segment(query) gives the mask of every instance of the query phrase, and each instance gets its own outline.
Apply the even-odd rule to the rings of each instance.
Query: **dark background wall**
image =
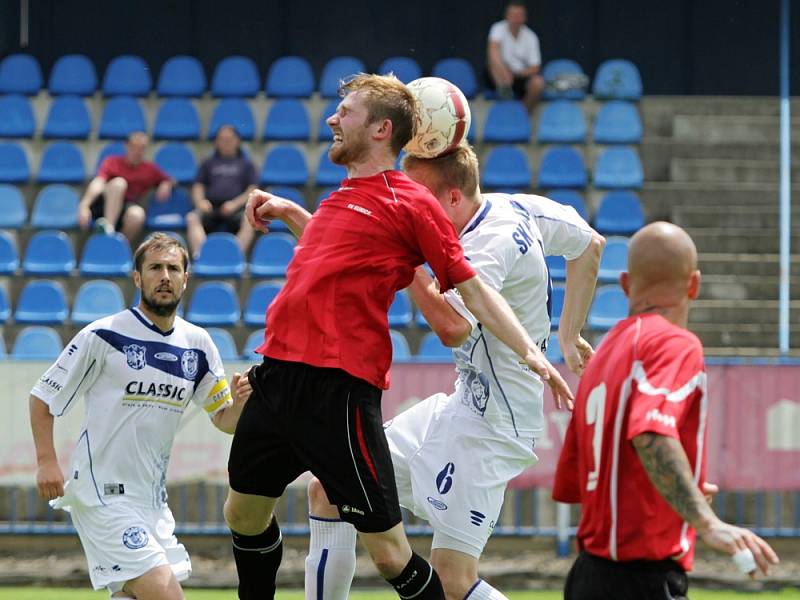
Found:
[[[210,75],[219,58],[240,53],[256,59],[264,75],[269,64],[280,55],[299,54],[309,59],[318,74],[326,59],[347,53],[362,58],[372,70],[388,55],[414,55],[426,72],[438,58],[462,55],[482,70],[488,27],[501,17],[506,0],[405,0],[391,3],[378,0],[298,0],[290,1],[262,0],[30,0],[29,51],[40,60],[46,75],[56,57],[69,53],[85,53],[95,60],[100,75],[111,57],[135,52],[147,60],[155,74],[166,59],[177,54],[192,54],[201,59]],[[540,37],[544,60],[562,57],[576,59],[591,76],[603,59],[621,57],[633,60],[640,68],[647,94],[778,94],[778,0],[527,0],[530,24]],[[0,56],[19,50],[19,0],[0,0]],[[791,38],[800,41],[800,15],[795,15]],[[800,44],[794,43],[792,65],[800,64]],[[796,94],[800,89],[797,77],[791,87]]]

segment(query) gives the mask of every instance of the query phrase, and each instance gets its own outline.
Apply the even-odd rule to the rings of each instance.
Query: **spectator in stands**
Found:
[[[149,141],[148,135],[143,132],[133,132],[127,138],[125,155],[112,155],[103,160],[94,179],[90,183],[79,204],[78,211],[78,221],[81,227],[86,229],[94,219],[97,226],[109,233],[119,229],[132,242],[141,231],[145,220],[145,210],[143,204],[146,194],[152,187],[156,187],[155,200],[166,201],[170,196],[174,182],[169,176],[154,163],[144,159]]]
[[[526,25],[527,15],[525,3],[519,0],[511,0],[506,7],[505,19],[494,24],[490,30],[488,40],[486,85],[495,90],[502,99],[520,98],[531,112],[539,100],[544,88],[544,81],[540,73],[541,57],[538,36]]]
[[[230,125],[225,125],[219,128],[215,140],[215,152],[200,164],[197,176],[192,188],[192,198],[195,210],[187,215],[187,232],[188,242],[193,255],[197,255],[205,240],[207,234],[219,231],[226,231],[236,234],[241,250],[246,253],[253,239],[254,231],[247,220],[242,217],[249,193],[255,188],[258,178],[255,166],[242,152],[240,138],[236,129]]]

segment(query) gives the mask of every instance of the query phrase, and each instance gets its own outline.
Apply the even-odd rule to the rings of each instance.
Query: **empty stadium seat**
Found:
[[[483,141],[490,143],[510,143],[519,142],[526,143],[530,141],[531,135],[531,127],[528,113],[523,104],[515,100],[500,100],[492,103],[489,108],[484,126]]]
[[[0,211],[0,229],[18,229],[24,227],[27,221],[27,208],[24,197],[18,187],[10,184],[0,184]]]
[[[263,356],[254,351],[263,344],[265,335],[263,327],[262,329],[254,331],[248,336],[243,347],[241,358],[249,361],[256,360],[260,362],[263,360]]]
[[[43,80],[40,66],[36,58],[28,54],[12,54],[7,56],[0,61],[0,94],[13,94],[34,95],[38,93],[42,86]]]
[[[549,147],[543,154],[539,169],[539,188],[543,189],[552,188],[584,188],[587,184],[587,171],[583,159],[578,151],[571,147],[565,146]]]
[[[250,326],[264,326],[266,313],[270,304],[279,293],[282,286],[279,284],[263,282],[255,285],[249,292],[244,311],[243,318],[245,325]]]
[[[121,55],[111,60],[106,69],[102,86],[104,96],[135,96],[139,97],[148,95],[152,88],[152,80],[149,67],[141,57],[133,55]]]
[[[160,71],[156,91],[159,96],[166,97],[201,97],[205,91],[207,84],[205,73],[199,60],[193,56],[173,56],[165,62]]]
[[[32,109],[28,100],[25,96],[17,94],[0,96],[0,137],[5,138],[29,138],[33,137],[35,131],[36,125]]]
[[[542,143],[583,143],[586,139],[587,129],[585,117],[579,104],[568,100],[557,100],[547,104],[541,112],[537,133],[537,142]]]
[[[467,99],[472,99],[478,94],[478,84],[476,75],[472,66],[466,59],[460,58],[445,58],[436,62],[432,70],[432,76],[445,79],[456,85],[460,89]]]
[[[274,194],[281,197],[292,201],[307,210],[308,209],[306,201],[301,191],[295,187],[283,186],[271,186],[269,191]],[[269,226],[269,232],[289,232],[290,230],[288,226],[280,219],[272,220]]]
[[[153,138],[157,140],[161,139],[174,140],[194,140],[200,138],[200,121],[197,110],[192,102],[185,98],[169,98],[162,103],[157,113],[153,130]]]
[[[63,348],[63,344],[58,332],[53,328],[45,326],[31,326],[23,329],[17,334],[10,357],[15,360],[30,360],[51,361],[57,359]]]
[[[596,292],[594,300],[590,309],[587,321],[590,328],[601,331],[608,330],[621,320],[627,318],[628,314],[628,302],[626,297],[620,286],[611,284],[599,287]]]
[[[542,72],[542,76],[545,82],[545,89],[543,94],[544,100],[555,100],[559,99],[574,100],[583,100],[586,94],[585,89],[579,88],[573,88],[560,90],[558,81],[572,77],[585,77],[583,70],[578,63],[570,59],[556,59],[547,62],[544,66]]]
[[[594,221],[594,226],[601,233],[605,235],[631,235],[643,226],[645,221],[643,211],[638,197],[635,193],[627,191],[610,191],[601,200]]]
[[[250,272],[252,277],[283,277],[286,273],[286,269],[294,254],[294,249],[296,241],[292,235],[277,233],[270,233],[259,238],[256,243],[252,252],[250,266]]]
[[[484,162],[482,181],[487,188],[511,188],[518,189],[530,187],[531,182],[531,174],[526,155],[518,148],[511,146],[499,146],[492,149],[487,155]]]
[[[452,362],[453,358],[452,353],[452,349],[443,344],[435,332],[432,331],[425,334],[422,339],[417,353],[415,357],[418,361],[425,362]]]
[[[127,277],[133,268],[132,254],[128,239],[118,232],[111,235],[100,233],[93,234],[87,241],[83,249],[79,269],[82,276],[87,277]]]
[[[194,156],[190,149],[185,145],[180,143],[168,143],[159,148],[155,155],[154,162],[171,177],[181,184],[192,183],[195,178],[197,170],[197,164]]]
[[[392,347],[392,361],[407,361],[411,358],[411,354],[408,342],[404,335],[399,331],[392,329],[389,330]]]
[[[54,142],[47,146],[44,151],[37,177],[38,183],[83,183],[86,179],[86,172],[83,157],[78,147],[70,142]]]
[[[244,56],[230,56],[220,61],[214,71],[211,86],[211,94],[216,97],[254,97],[260,89],[260,78],[254,60]]]
[[[633,103],[622,101],[610,101],[601,105],[596,117],[593,132],[593,141],[597,144],[639,144],[642,140],[642,124],[637,107]]]
[[[266,78],[265,87],[266,96],[284,98],[309,98],[314,90],[315,82],[310,63],[305,58],[297,56],[286,56],[277,59],[270,67]]]
[[[563,255],[550,255],[545,257],[545,261],[547,265],[548,271],[552,280],[557,281],[564,281],[566,278],[566,261]]]
[[[109,99],[105,104],[101,117],[98,133],[99,139],[126,139],[130,133],[137,131],[146,131],[147,127],[144,112],[139,101],[134,98],[126,96],[120,96]]]
[[[74,301],[71,317],[72,323],[81,325],[87,324],[104,317],[124,310],[125,304],[122,292],[118,284],[112,281],[104,280],[93,280],[83,283],[79,288]]]
[[[408,292],[404,290],[399,290],[395,295],[394,299],[389,308],[388,317],[389,327],[395,328],[400,327],[407,327],[412,323],[413,319],[411,302]]]
[[[66,321],[68,317],[68,311],[66,299],[63,288],[58,283],[45,279],[36,279],[28,282],[23,288],[20,294],[14,316],[16,322],[22,324],[60,324]]]
[[[42,137],[46,139],[85,139],[89,137],[91,130],[91,120],[84,99],[77,96],[62,96],[57,98],[51,103],[42,133]]]
[[[240,356],[236,348],[235,342],[232,336],[227,330],[216,327],[208,327],[207,331],[219,353],[222,361],[234,361],[238,360]]]
[[[80,54],[72,54],[59,57],[54,64],[49,77],[48,90],[51,96],[66,95],[91,96],[97,89],[97,74],[93,63],[87,56]]]
[[[623,59],[609,59],[600,64],[594,78],[592,92],[596,99],[612,99],[638,101],[642,95],[642,82],[638,68],[630,61]]]
[[[339,185],[340,182],[347,177],[347,169],[342,165],[334,164],[328,156],[327,147],[321,151],[315,178],[315,185],[320,186],[330,186]]]
[[[246,101],[238,98],[227,98],[220,101],[214,109],[210,121],[207,135],[208,139],[212,139],[216,136],[218,129],[224,125],[231,125],[236,129],[241,139],[246,140],[250,140],[254,139],[255,133],[255,122],[252,111]]]
[[[126,155],[125,144],[121,142],[110,142],[104,146],[98,154],[98,155],[95,167],[95,172],[98,170],[103,160],[109,156]]]
[[[30,177],[30,169],[26,153],[22,146],[14,142],[4,142],[0,144],[0,182],[17,183],[23,183],[28,181]]]
[[[0,275],[5,276],[14,275],[19,267],[19,255],[17,249],[15,240],[10,233],[0,230]]]
[[[582,195],[576,191],[568,189],[558,189],[548,191],[545,196],[561,204],[573,207],[581,218],[588,221],[588,214]]]
[[[594,186],[598,188],[615,189],[638,189],[642,187],[644,178],[642,166],[638,153],[634,148],[626,147],[608,147],[598,156],[594,171]]]
[[[551,306],[551,329],[558,329],[560,322],[560,318],[563,307],[565,294],[565,287],[562,285],[552,285]]]
[[[72,242],[64,231],[50,230],[44,230],[33,235],[28,243],[24,256],[22,266],[25,275],[48,276],[69,275],[76,265],[75,257]]]
[[[405,56],[393,56],[385,59],[378,68],[378,74],[386,74],[393,73],[401,82],[406,83],[419,78],[422,76],[422,71],[417,61],[413,58]]]
[[[266,117],[263,135],[263,140],[293,140],[308,141],[310,137],[310,126],[309,117],[305,107],[301,101],[293,98],[284,98],[278,100],[272,105]]]
[[[628,247],[629,243],[628,238],[619,236],[611,236],[607,238],[605,247],[600,262],[598,276],[598,281],[606,283],[614,283],[619,281],[620,274],[627,269],[627,265]]]
[[[323,98],[331,98],[338,97],[338,93],[340,81],[344,80],[346,81],[356,74],[366,72],[366,68],[364,64],[360,59],[349,56],[341,56],[330,59],[323,68],[319,83],[320,89],[320,93]]]
[[[170,197],[163,202],[152,199],[148,206],[146,216],[146,228],[153,230],[180,230],[186,228],[186,216],[193,208],[192,202],[187,192],[183,188],[177,187],[173,187]]]
[[[0,323],[4,323],[10,318],[11,314],[11,305],[5,288],[0,286]],[[2,341],[2,335],[0,335],[0,341]],[[2,350],[5,350],[4,343]]]
[[[266,154],[261,170],[260,181],[267,185],[290,185],[305,186],[308,179],[308,170],[304,155],[297,147],[289,145],[278,145]]]
[[[216,232],[209,235],[201,247],[193,266],[193,274],[202,277],[241,277],[245,270],[245,261],[243,253],[235,235],[227,232]]]
[[[235,290],[231,285],[225,282],[204,282],[197,287],[192,295],[189,308],[186,315],[187,320],[199,326],[232,326],[238,323],[240,316],[240,306]]]
[[[430,329],[430,326],[421,310],[418,309],[415,313],[414,322],[418,328]]]
[[[80,198],[74,188],[61,184],[50,184],[41,189],[36,198],[31,217],[31,227],[38,229],[55,229],[66,230],[78,228],[77,213]]]
[[[321,111],[318,123],[317,138],[320,141],[331,141],[333,138],[333,134],[331,129],[326,122],[327,118],[335,113],[338,105],[341,100],[338,97],[329,101]]]

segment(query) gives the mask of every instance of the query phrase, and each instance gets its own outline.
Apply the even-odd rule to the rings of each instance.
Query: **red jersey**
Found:
[[[104,159],[98,170],[97,176],[101,177],[107,181],[116,177],[121,177],[128,183],[125,195],[126,202],[135,202],[141,199],[149,189],[171,178],[153,162],[144,161],[136,165],[129,163],[124,155],[112,155]]]
[[[689,460],[696,484],[701,487],[705,480],[707,392],[702,345],[694,334],[669,322],[657,313],[631,316],[615,326],[601,344],[580,380],[574,409],[558,464],[553,492],[554,500],[581,504],[582,512],[577,535],[579,547],[594,555],[617,561],[675,559],[687,572],[692,566],[696,534],[678,515],[652,485],[632,443],[634,437],[647,431],[679,439]]]
[[[466,261],[454,227],[437,201],[428,190],[397,171],[386,171],[370,177],[347,179],[319,207],[305,227],[287,271],[287,282],[270,306],[267,314],[265,342],[256,351],[273,358],[341,369],[382,389],[389,388],[389,370],[392,354],[387,314],[395,293],[412,283],[415,268],[427,262],[435,274],[443,292],[476,275]]]

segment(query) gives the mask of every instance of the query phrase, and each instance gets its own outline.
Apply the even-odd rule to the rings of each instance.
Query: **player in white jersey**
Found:
[[[401,504],[429,522],[433,529],[431,563],[439,574],[448,599],[501,599],[505,596],[477,576],[478,559],[499,515],[507,482],[536,461],[534,443],[544,427],[543,384],[540,377],[520,363],[514,353],[477,322],[455,292],[442,293],[424,268],[420,268],[409,291],[431,326],[445,344],[454,348],[457,377],[453,394],[438,393],[407,410],[385,425]],[[469,147],[461,146],[451,155],[434,159],[404,158],[406,174],[433,191],[459,232],[466,256],[483,281],[503,295],[533,340],[545,349],[550,332],[552,287],[545,255],[563,255],[567,260],[567,281],[558,339],[569,368],[579,375],[593,351],[580,335],[593,295],[600,258],[605,241],[574,210],[540,196],[480,193],[477,158]],[[306,566],[306,599],[340,600],[347,597],[355,563],[355,533],[350,525],[339,520],[318,480],[309,485],[311,540]]]
[[[166,502],[166,472],[173,442],[180,420],[191,401],[203,409],[218,429],[232,434],[250,390],[246,377],[234,376],[233,397],[217,349],[206,331],[174,315],[188,280],[188,254],[177,240],[159,232],[142,243],[135,253],[134,282],[141,292],[140,305],[93,322],[76,335],[54,363],[32,388],[30,400],[31,422],[38,463],[37,478],[38,493],[56,507],[69,511],[86,553],[93,589],[108,588],[114,598],[177,600],[184,598],[179,581],[188,577],[192,567],[187,552],[174,535],[174,520]],[[53,419],[73,409],[82,396],[85,400],[85,416],[66,486],[53,443]]]

